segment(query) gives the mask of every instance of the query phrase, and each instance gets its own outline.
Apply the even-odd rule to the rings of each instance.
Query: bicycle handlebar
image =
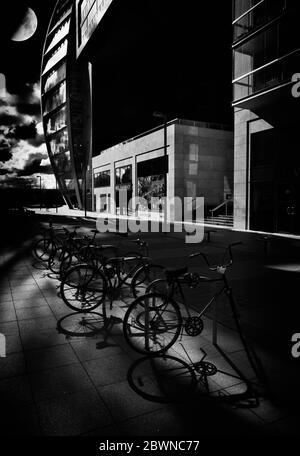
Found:
[[[221,265],[211,265],[207,257],[207,255],[202,252],[199,252],[189,255],[189,258],[194,258],[200,256],[203,258],[210,270],[215,271],[220,267],[226,267],[230,266],[233,262],[232,246],[233,247],[234,247],[243,243],[241,242],[236,242],[228,245],[227,249],[229,253],[230,260],[228,263]]]
[[[142,247],[142,246],[146,246],[148,245],[147,242],[142,240],[138,238],[139,239],[133,240],[131,240],[131,242],[135,243]]]

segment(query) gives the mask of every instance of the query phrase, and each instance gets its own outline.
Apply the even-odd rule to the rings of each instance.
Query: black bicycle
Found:
[[[189,273],[187,267],[174,270],[166,270],[164,279],[155,280],[148,286],[146,294],[137,298],[128,308],[123,321],[123,331],[125,339],[132,348],[140,353],[150,355],[165,353],[177,340],[183,327],[187,335],[194,336],[201,334],[204,325],[202,317],[208,309],[222,294],[226,295],[235,310],[235,305],[231,287],[228,282],[226,274],[227,270],[233,263],[232,248],[241,243],[233,243],[227,248],[223,258],[228,260],[216,265],[211,265],[206,255],[201,252],[192,254],[188,258],[202,257],[211,272],[218,274],[210,278],[196,273]],[[209,301],[196,316],[192,316],[184,296],[182,284],[194,288],[205,282],[220,282],[221,286],[213,295]],[[188,316],[183,319],[180,307],[176,299],[179,295]]]
[[[104,304],[106,298],[109,298],[111,307],[113,301],[119,294],[120,289],[125,285],[129,287],[135,297],[145,290],[149,284],[162,275],[164,270],[163,266],[153,263],[148,255],[144,255],[145,249],[148,254],[148,244],[144,241],[138,239],[134,241],[140,248],[140,252],[130,252],[121,256],[113,257],[109,257],[107,252],[110,250],[102,246],[94,246],[94,262],[87,264],[79,264],[69,269],[64,276],[61,282],[60,290],[61,296],[67,306],[74,310],[82,312],[89,312]]]

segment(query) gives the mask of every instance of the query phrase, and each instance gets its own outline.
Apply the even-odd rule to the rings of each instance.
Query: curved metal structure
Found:
[[[86,170],[87,162],[86,153],[74,153],[73,134],[72,105],[70,89],[72,83],[75,59],[72,50],[72,36],[76,27],[75,22],[74,0],[58,0],[51,18],[44,45],[41,70],[42,117],[46,144],[51,163],[57,182],[66,202],[70,208],[76,207],[83,208],[82,197],[83,178]],[[80,143],[77,149],[82,149]]]
[[[63,195],[66,202],[71,209],[75,207],[91,209],[91,170],[90,164],[92,153],[92,76],[91,65],[88,59],[78,57],[113,0],[58,0],[55,6],[46,35],[43,52],[41,70],[41,90],[42,98],[41,103],[43,124],[46,144],[51,163],[59,188]]]

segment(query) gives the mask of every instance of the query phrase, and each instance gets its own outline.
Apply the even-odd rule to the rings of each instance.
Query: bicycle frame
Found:
[[[116,289],[121,288],[124,284],[128,285],[128,283],[126,282],[128,278],[134,275],[134,274],[138,269],[146,264],[148,259],[147,257],[141,256],[142,257],[137,257],[138,261],[139,262],[135,263],[126,275],[122,277],[121,274],[121,269],[119,266],[125,261],[126,261],[126,257],[122,258],[120,258],[120,261],[115,265],[108,260],[107,263],[103,264],[102,268],[100,267],[99,269],[103,269],[111,285],[111,281],[110,276],[109,274],[106,274],[107,270],[107,264],[112,265],[118,280],[118,285],[113,287]]]

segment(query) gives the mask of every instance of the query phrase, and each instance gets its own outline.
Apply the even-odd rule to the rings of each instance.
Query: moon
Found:
[[[35,32],[37,28],[38,20],[37,22],[37,17],[35,13],[32,9],[28,7],[23,19],[21,23],[16,32],[12,35],[11,40],[16,41],[24,41],[30,38]]]

